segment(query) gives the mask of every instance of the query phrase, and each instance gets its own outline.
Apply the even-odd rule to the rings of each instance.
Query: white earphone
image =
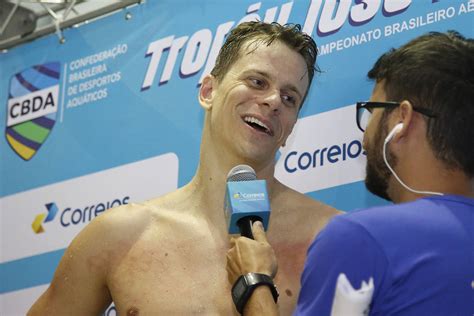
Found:
[[[404,127],[403,123],[398,123],[391,131],[387,136],[385,140],[385,143],[388,143],[395,135],[397,133]]]

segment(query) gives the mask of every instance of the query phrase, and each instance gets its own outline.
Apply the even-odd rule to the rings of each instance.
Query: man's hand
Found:
[[[253,223],[252,230],[254,240],[244,237],[232,238],[230,242],[231,246],[227,254],[227,266],[228,278],[231,285],[233,285],[240,276],[251,272],[256,273],[260,273],[268,275],[273,278],[277,272],[277,263],[275,253],[266,238],[262,223],[257,221],[258,222]]]

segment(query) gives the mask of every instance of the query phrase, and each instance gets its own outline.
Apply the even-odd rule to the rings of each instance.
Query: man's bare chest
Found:
[[[228,281],[226,269],[226,254],[229,247],[227,239],[218,239],[209,234],[200,233],[196,234],[186,232],[179,235],[164,234],[160,236],[147,232],[130,247],[114,258],[115,262],[110,263],[111,268],[108,274],[107,285],[119,315],[180,314],[223,315],[237,315],[231,297],[231,286]],[[275,280],[281,292],[280,305],[282,311],[290,311],[294,308],[299,290],[299,279],[302,271],[305,251],[308,244],[293,242],[276,242],[274,246],[279,262],[280,268]]]
[[[108,287],[119,314],[124,315],[131,312],[140,315],[170,314],[232,315],[234,309],[230,294],[230,289],[225,268],[226,243],[217,244],[210,240],[204,241],[202,236],[184,236],[180,239],[163,238],[157,239],[144,238],[138,241],[114,264],[107,281]]]

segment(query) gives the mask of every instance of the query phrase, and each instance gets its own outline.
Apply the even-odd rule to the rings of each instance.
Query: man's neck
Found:
[[[247,164],[254,168],[257,175],[257,179],[262,179],[267,181],[267,187],[270,198],[274,192],[276,192],[281,185],[274,177],[274,162],[272,162],[255,167],[255,163],[248,162],[243,159],[226,159],[225,153],[221,153],[216,155],[209,151],[204,154],[201,152],[201,159],[195,175],[192,180],[183,188],[187,191],[189,200],[193,202],[200,210],[200,214],[207,217],[212,221],[221,221],[224,215],[224,210],[223,212],[227,177],[230,170],[237,165],[242,164]]]
[[[441,163],[426,165],[422,167],[413,167],[403,172],[397,173],[405,184],[413,190],[435,192],[440,193],[444,195],[448,194],[464,196],[474,198],[474,182],[472,178],[467,177],[465,173],[458,169],[447,168]],[[405,188],[392,176],[390,180],[389,188],[389,194],[395,203],[399,203],[412,201],[422,197],[433,196],[430,194],[418,194],[410,191]]]

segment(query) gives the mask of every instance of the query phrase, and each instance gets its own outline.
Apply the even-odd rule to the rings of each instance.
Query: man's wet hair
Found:
[[[318,49],[314,40],[307,34],[302,32],[300,24],[291,24],[281,25],[275,22],[269,23],[257,21],[245,22],[240,24],[233,29],[227,37],[225,43],[221,48],[214,67],[211,73],[218,81],[222,80],[231,67],[241,56],[243,44],[248,45],[255,44],[256,49],[260,44],[270,46],[275,40],[283,43],[302,56],[306,63],[309,82],[309,87],[316,72],[320,72],[316,64]]]

